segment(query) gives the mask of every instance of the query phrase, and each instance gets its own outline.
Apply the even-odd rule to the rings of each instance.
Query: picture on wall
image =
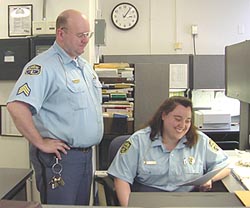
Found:
[[[32,13],[33,5],[31,4],[28,4],[24,5],[8,5],[8,36],[10,37],[27,36],[31,36],[32,34],[32,27],[33,11]]]

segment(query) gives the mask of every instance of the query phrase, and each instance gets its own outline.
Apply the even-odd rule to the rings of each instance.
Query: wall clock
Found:
[[[137,23],[139,18],[139,14],[138,11],[135,6],[129,3],[123,2],[124,3],[120,3],[114,7],[111,13],[111,19],[114,25],[119,29],[124,30],[128,30],[134,27]]]

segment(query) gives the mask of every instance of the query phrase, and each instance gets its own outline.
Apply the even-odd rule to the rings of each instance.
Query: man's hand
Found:
[[[67,154],[67,151],[65,150],[70,150],[70,147],[67,145],[61,140],[48,138],[44,138],[42,144],[37,147],[42,151],[46,153],[54,153],[58,159],[59,158],[61,161],[61,157],[60,152],[64,153],[62,154]]]

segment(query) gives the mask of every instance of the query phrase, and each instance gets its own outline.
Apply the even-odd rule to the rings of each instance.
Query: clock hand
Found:
[[[126,14],[122,16],[125,18],[126,17],[131,9],[131,6],[126,13],[124,13]]]

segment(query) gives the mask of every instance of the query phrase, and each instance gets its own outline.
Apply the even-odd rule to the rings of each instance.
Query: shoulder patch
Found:
[[[122,154],[126,153],[129,149],[131,147],[131,143],[128,139],[127,141],[125,141],[121,147],[120,152]]]
[[[39,75],[41,72],[41,66],[36,64],[32,64],[34,65],[30,65],[25,71],[25,75]]]
[[[211,139],[209,139],[209,145],[213,151],[217,152],[218,150],[219,152],[219,146]]]
[[[19,95],[23,93],[25,96],[29,96],[31,91],[31,90],[27,83],[24,84],[18,88],[17,95]]]

